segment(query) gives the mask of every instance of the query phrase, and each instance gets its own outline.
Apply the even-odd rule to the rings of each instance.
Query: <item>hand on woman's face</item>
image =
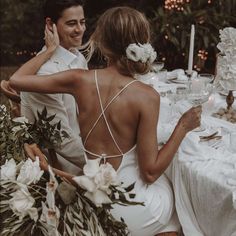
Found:
[[[49,30],[47,24],[45,27],[45,32],[44,30],[45,35],[44,40],[45,38],[45,44],[47,48],[47,50],[54,52],[59,45],[60,44],[59,39],[58,33],[57,32],[57,28],[55,24],[53,24],[52,31]]]

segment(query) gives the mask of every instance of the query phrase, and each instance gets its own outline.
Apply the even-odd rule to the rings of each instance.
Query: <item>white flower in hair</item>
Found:
[[[138,62],[136,61],[140,61],[143,63],[144,63],[148,62],[153,63],[153,62],[156,58],[157,54],[153,48],[149,43],[143,44],[137,43],[139,44],[132,43],[131,45],[130,43],[126,50],[126,54],[127,58],[133,61]]]

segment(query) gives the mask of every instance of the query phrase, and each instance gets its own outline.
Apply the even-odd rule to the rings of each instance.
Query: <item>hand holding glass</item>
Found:
[[[197,106],[207,102],[212,92],[213,87],[212,84],[208,83],[209,84],[205,84],[205,82],[198,79],[195,79],[191,81],[189,88],[189,92],[187,98],[189,102],[195,106]],[[206,129],[201,125],[199,128],[195,129],[195,131],[202,131]]]

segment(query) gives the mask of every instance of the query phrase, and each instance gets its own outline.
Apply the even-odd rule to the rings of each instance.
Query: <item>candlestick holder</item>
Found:
[[[234,91],[236,90],[236,80],[234,79],[230,79],[228,80],[220,80],[220,83],[223,88],[227,91],[228,91],[228,95],[226,96],[227,110],[230,110],[234,101],[234,97],[233,92]]]
[[[185,74],[188,79],[188,83],[187,84],[188,88],[190,88],[190,85],[192,80],[194,76],[194,71],[185,70]]]
[[[232,105],[234,102],[233,90],[229,90],[229,92],[227,96],[226,97],[227,109],[230,110],[232,106]]]

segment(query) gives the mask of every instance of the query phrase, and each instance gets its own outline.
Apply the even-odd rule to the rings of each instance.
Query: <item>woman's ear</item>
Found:
[[[45,20],[46,24],[48,29],[53,32],[53,20],[52,22],[51,18],[47,17]]]

